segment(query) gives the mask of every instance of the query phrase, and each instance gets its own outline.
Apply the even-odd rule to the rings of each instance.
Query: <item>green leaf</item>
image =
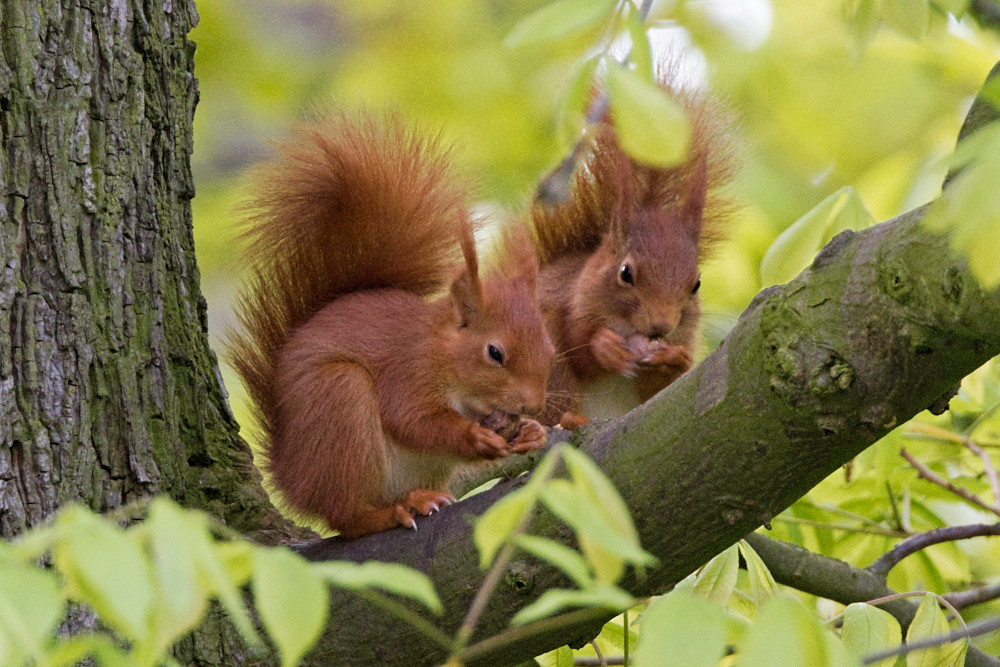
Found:
[[[617,0],[559,0],[542,7],[520,21],[504,39],[504,45],[511,49],[554,43],[591,30],[599,25],[610,16],[617,4]]]
[[[751,596],[758,607],[779,593],[778,587],[767,567],[747,541],[741,540],[737,545],[746,563]]]
[[[312,565],[316,572],[332,585],[349,590],[356,590],[374,588],[417,601],[436,614],[442,613],[443,607],[430,579],[423,573],[400,564],[371,561],[360,563],[330,561]]]
[[[576,488],[592,501],[622,538],[628,540],[635,548],[639,548],[638,534],[627,506],[614,486],[596,464],[585,454],[579,450],[570,448],[564,451],[563,456]],[[649,559],[654,558],[645,552],[641,552]],[[655,559],[648,560],[648,564],[655,564]]]
[[[637,161],[653,166],[665,167],[676,165],[685,159],[690,144],[691,123],[681,105],[657,84],[635,72],[613,63],[609,63],[607,74],[608,95],[611,113],[618,139],[624,150]]]
[[[479,519],[476,523],[473,531],[473,538],[480,554],[480,567],[484,569],[490,565],[501,546],[507,541],[526,513],[531,510],[534,505],[534,494],[529,492],[526,487],[505,496],[491,506]]]
[[[950,233],[950,244],[953,251],[966,258],[970,269],[985,288],[992,289],[1000,284],[1000,264],[997,260],[997,240],[1000,236],[1000,189],[996,185],[1000,180],[1000,123],[992,123],[963,141],[956,151],[956,163],[966,165],[945,189],[941,197],[932,205],[925,218],[924,225],[931,230]]]
[[[916,640],[945,634],[949,632],[949,627],[946,616],[940,608],[936,596],[928,592],[923,597],[912,622],[907,630],[906,639],[908,643]],[[906,661],[907,667],[951,667],[960,653],[964,653],[966,640],[940,646],[913,651],[907,654]]]
[[[591,499],[583,496],[577,486],[567,480],[551,480],[539,497],[549,509],[576,532],[582,548],[598,579],[606,583],[616,581],[623,569],[625,561],[641,565],[652,565],[657,561],[643,550],[630,535],[623,535],[618,526],[611,522],[601,507]]]
[[[726,652],[726,615],[724,609],[701,597],[693,596],[688,591],[676,591],[658,599],[643,613],[640,634],[635,657],[635,667],[653,667],[666,664],[690,667],[714,667]]]
[[[65,602],[53,572],[17,563],[0,562],[0,664],[21,664],[31,657],[38,658],[45,641],[53,634],[64,613]]]
[[[882,19],[887,25],[902,34],[915,40],[921,40],[926,34],[928,29],[930,17],[930,9],[929,0],[884,0]]]
[[[513,542],[521,549],[557,567],[569,576],[580,588],[585,588],[591,584],[593,579],[587,561],[576,551],[556,541],[540,537],[528,535],[518,535]]]
[[[203,586],[217,596],[235,626],[245,641],[255,648],[261,646],[261,641],[255,630],[244,605],[238,586],[246,582],[246,573],[243,567],[231,568],[234,561],[233,554],[238,554],[242,557],[234,562],[245,560],[252,547],[246,543],[222,543],[217,545],[208,535],[195,533],[188,536],[191,540],[188,546],[197,568],[198,576]]]
[[[60,514],[58,522],[63,530],[63,537],[54,545],[53,558],[56,568],[64,575],[68,597],[90,605],[97,613],[103,622],[115,629],[123,637],[137,642],[149,636],[152,607],[154,602],[151,563],[140,546],[136,535],[128,535],[108,522],[79,507],[72,507]]]
[[[626,609],[632,605],[634,601],[630,595],[618,587],[600,583],[597,583],[585,590],[574,590],[552,589],[545,591],[535,602],[519,611],[511,621],[512,626],[523,625],[552,615],[559,611],[568,607],[598,607],[618,611]]]
[[[845,230],[860,230],[870,226],[876,222],[852,187],[844,187],[830,195],[796,221],[777,237],[765,254],[760,267],[762,285],[767,286],[788,282],[810,264],[819,249],[837,234]]]
[[[283,666],[297,665],[301,658],[317,639],[326,622],[329,600],[329,596],[325,585],[304,559],[283,547],[255,549],[253,565],[253,585],[255,604],[265,627],[280,651]]]
[[[738,578],[739,562],[739,546],[734,544],[708,562],[697,575],[692,591],[694,595],[706,598],[719,605],[725,605],[729,600],[735,587]]]
[[[178,637],[197,625],[207,607],[209,590],[198,575],[196,562],[189,545],[197,541],[209,540],[210,536],[206,519],[200,513],[184,511],[171,501],[158,498],[151,503],[147,519],[141,528],[147,536],[152,556],[157,603],[154,608],[158,637],[157,645],[162,650],[169,648]]]
[[[776,596],[765,604],[748,630],[741,645],[737,663],[741,667],[799,667],[806,665],[813,667],[856,667],[857,662],[853,660],[844,645],[830,632],[822,627],[815,615],[796,600],[786,596]]]
[[[67,638],[58,642],[53,649],[47,653],[45,663],[46,667],[74,667],[84,661],[88,656],[95,658],[94,662],[102,667],[132,667],[135,663],[133,656],[124,652],[110,636],[98,634],[86,634]]]
[[[578,67],[569,87],[565,98],[557,127],[560,144],[567,146],[572,146],[578,141],[586,123],[586,117],[592,96],[594,75],[599,62],[599,58],[591,58],[586,60]]]
[[[843,613],[843,624],[840,636],[845,645],[854,656],[861,658],[867,654],[897,646],[901,643],[902,635],[898,621],[888,613],[874,606],[863,603],[854,603],[847,606]],[[893,667],[897,658],[889,658],[876,664],[885,667]]]
[[[960,18],[965,14],[967,9],[969,0],[934,0],[934,5],[944,12],[950,13]]]
[[[627,24],[632,45],[628,60],[635,65],[635,71],[642,79],[653,80],[654,74],[653,69],[652,50],[646,29],[646,25],[641,16],[634,6],[630,5],[630,10]]]

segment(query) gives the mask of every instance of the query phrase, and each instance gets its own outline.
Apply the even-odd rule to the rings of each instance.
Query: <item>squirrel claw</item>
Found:
[[[522,420],[517,436],[510,442],[510,451],[514,453],[525,453],[531,451],[537,450],[545,445],[547,436],[545,428],[538,422],[533,420]]]
[[[636,355],[627,344],[624,338],[612,329],[606,327],[597,331],[591,339],[590,344],[591,351],[598,362],[605,369],[614,371],[626,377],[634,377],[636,369]]]

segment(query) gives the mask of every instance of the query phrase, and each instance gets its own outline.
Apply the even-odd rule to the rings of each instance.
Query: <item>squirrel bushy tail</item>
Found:
[[[681,90],[673,84],[677,68],[675,62],[660,65],[658,76],[661,87],[682,104],[691,123],[691,140],[687,157],[680,164],[668,167],[655,167],[642,164],[631,158],[620,145],[610,119],[606,118],[599,125],[590,155],[576,173],[568,202],[554,206],[538,203],[532,209],[531,218],[542,262],[546,263],[569,254],[594,251],[614,224],[628,225],[639,211],[683,205],[694,197],[702,202],[698,223],[699,253],[703,255],[723,237],[726,225],[735,206],[724,190],[736,170],[735,143],[731,133],[732,122],[718,101],[699,91]]]
[[[277,158],[257,168],[252,180],[257,193],[248,205],[245,235],[248,245],[246,254],[249,270],[248,287],[236,305],[242,332],[231,337],[228,352],[251,397],[257,419],[265,436],[272,435],[279,396],[272,396],[275,359],[289,334],[337,296],[368,289],[395,288],[426,296],[445,287],[461,265],[463,248],[472,247],[472,231],[466,206],[466,192],[450,166],[449,152],[438,139],[422,137],[391,114],[332,112],[303,125],[276,147]]]

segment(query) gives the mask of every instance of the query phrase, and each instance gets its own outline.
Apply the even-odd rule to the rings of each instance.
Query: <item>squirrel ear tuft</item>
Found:
[[[698,239],[701,233],[702,219],[707,193],[707,156],[700,155],[690,177],[686,191],[686,198],[682,206],[681,214],[684,226],[694,239]]]
[[[471,274],[467,268],[453,280],[450,289],[450,295],[455,307],[456,317],[459,327],[467,326],[480,310],[483,303],[482,287],[478,277]]]
[[[454,280],[451,285],[450,292],[455,305],[457,319],[460,326],[465,326],[480,308],[483,302],[483,290],[479,275],[478,258],[475,243],[473,225],[469,219],[464,217],[458,221],[458,232],[461,249],[465,262],[465,268]]]

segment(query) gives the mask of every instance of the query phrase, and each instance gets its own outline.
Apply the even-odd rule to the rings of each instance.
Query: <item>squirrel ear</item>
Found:
[[[703,155],[698,158],[686,189],[687,194],[681,210],[683,225],[696,240],[701,235],[702,218],[707,192],[707,172],[706,157]]]
[[[455,307],[456,317],[459,327],[467,326],[479,310],[483,301],[482,288],[477,276],[473,276],[469,271],[465,270],[455,278],[450,287],[450,295]]]
[[[450,288],[451,296],[455,304],[458,321],[461,327],[468,324],[469,319],[473,317],[483,302],[483,289],[478,273],[478,259],[475,244],[472,225],[468,219],[462,219],[459,223],[458,231],[460,244],[466,267],[453,281]]]

